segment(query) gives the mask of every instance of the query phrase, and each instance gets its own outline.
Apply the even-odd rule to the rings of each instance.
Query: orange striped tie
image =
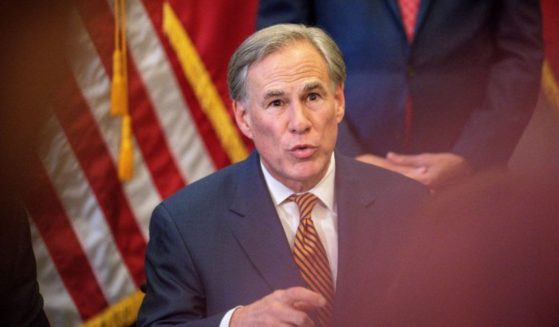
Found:
[[[311,213],[318,200],[316,196],[311,193],[306,193],[298,195],[292,194],[288,200],[296,202],[300,213],[300,222],[295,237],[293,249],[294,259],[301,272],[303,278],[311,290],[322,294],[327,301],[327,305],[317,311],[317,318],[319,326],[329,326],[332,316],[333,308],[332,310],[334,292],[332,276],[326,253],[311,218]]]

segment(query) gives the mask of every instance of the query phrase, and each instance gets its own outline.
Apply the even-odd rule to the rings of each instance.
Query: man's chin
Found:
[[[325,173],[327,168],[313,161],[299,163],[292,173],[290,177],[291,180],[298,182],[310,188],[314,187],[323,177]]]

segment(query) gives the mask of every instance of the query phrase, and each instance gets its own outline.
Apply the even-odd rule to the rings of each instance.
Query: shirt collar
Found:
[[[329,209],[335,213],[334,200],[335,172],[335,157],[333,152],[326,173],[317,185],[308,191],[312,193],[319,198],[322,203]],[[295,192],[284,185],[272,176],[260,159],[260,165],[269,191],[273,201],[276,206],[280,205],[290,196]]]

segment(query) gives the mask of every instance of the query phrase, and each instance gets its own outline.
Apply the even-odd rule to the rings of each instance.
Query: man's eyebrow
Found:
[[[266,100],[270,98],[280,97],[286,94],[284,93],[286,92],[279,90],[270,90],[264,94],[264,100]]]
[[[313,82],[306,84],[304,87],[304,92],[307,92],[305,93],[315,90],[325,90],[325,89],[322,84],[323,83],[317,82]]]

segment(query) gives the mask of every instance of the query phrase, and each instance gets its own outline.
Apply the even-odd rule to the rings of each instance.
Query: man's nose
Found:
[[[309,110],[304,104],[299,101],[293,101],[289,109],[289,131],[293,133],[297,133],[301,134],[309,131],[311,127],[311,122],[309,118]]]

